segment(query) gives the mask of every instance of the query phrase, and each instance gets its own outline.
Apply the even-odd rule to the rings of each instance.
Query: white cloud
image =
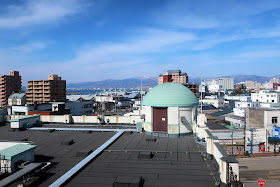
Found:
[[[30,53],[34,51],[42,50],[42,49],[46,48],[46,44],[42,42],[31,42],[33,43],[29,43],[22,45],[17,46],[10,48],[12,51],[23,53]]]
[[[209,1],[197,0],[191,0],[181,1],[175,0],[173,1],[167,1],[167,3],[157,11],[156,11],[154,16],[156,23],[160,23],[167,26],[183,28],[190,29],[211,29],[231,27],[246,27],[250,26],[250,22],[252,17],[272,10],[279,9],[280,5],[279,0],[273,0],[265,1],[261,0],[249,1],[242,1],[244,0],[236,1],[214,0]]]
[[[82,0],[38,0],[34,1],[28,0],[23,5],[19,6],[11,6],[7,7],[7,14],[0,16],[0,28],[15,28],[24,26],[35,25],[50,22],[55,22],[65,17],[73,15],[82,12],[85,8],[89,6],[89,4],[84,4]]]
[[[95,63],[122,59],[126,59],[133,55],[133,58],[137,58],[137,55],[143,55],[143,54],[147,55],[153,53],[160,52],[164,52],[168,46],[168,50],[172,50],[171,46],[180,44],[196,40],[196,38],[193,34],[186,32],[167,31],[152,29],[139,29],[136,34],[135,39],[129,39],[123,42],[109,43],[103,43],[96,45],[91,46],[89,45],[81,50],[79,50],[77,58],[74,59],[73,62],[78,63],[97,62]]]

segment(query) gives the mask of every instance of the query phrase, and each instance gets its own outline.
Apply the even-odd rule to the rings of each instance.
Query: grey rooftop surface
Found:
[[[70,187],[77,186],[108,186],[112,187],[115,181],[135,180],[142,177],[144,180],[144,186],[206,186],[208,187],[215,186],[215,182],[219,180],[216,164],[211,160],[205,159],[200,151],[204,151],[203,147],[195,142],[195,138],[191,136],[177,138],[159,137],[150,136],[143,133],[129,132],[124,132],[117,140],[108,147],[96,158],[70,179],[65,185]],[[8,126],[0,127],[0,136],[2,140],[19,140],[28,138],[29,141],[33,141],[37,146],[35,153],[37,162],[42,161],[48,161],[56,163],[44,172],[36,175],[35,179],[31,179],[29,186],[48,186],[61,176],[68,171],[85,157],[76,157],[77,152],[82,150],[89,149],[95,150],[114,135],[114,132],[96,132],[58,131],[51,132],[37,131],[28,131],[10,132]],[[73,139],[74,144],[70,145],[61,145],[61,140]]]
[[[66,186],[72,187],[77,186],[111,186],[116,179],[120,177],[142,177],[144,180],[144,186],[215,186],[215,181],[207,165],[199,151],[202,147],[196,143],[194,137],[192,136],[178,138],[156,137],[149,136],[142,133],[131,133],[126,132],[91,163],[72,179]],[[213,163],[210,163],[210,167],[213,172],[217,180],[218,176],[217,170]],[[156,138],[156,141],[151,141],[152,138]],[[152,152],[152,158],[148,157]]]
[[[15,131],[13,132],[9,131],[8,123],[6,126],[0,126],[0,140],[16,141],[25,140],[32,141],[37,146],[35,150],[35,162],[52,162],[51,166],[47,170],[36,175],[35,180],[33,179],[29,182],[28,186],[48,186],[73,167],[85,157],[77,157],[76,155],[78,151],[86,149],[90,149],[95,150],[113,136],[116,132],[93,132],[89,133],[85,131],[56,131],[52,132],[46,131],[33,131],[29,130],[25,131]],[[70,145],[64,145],[60,142],[71,139],[74,143]]]

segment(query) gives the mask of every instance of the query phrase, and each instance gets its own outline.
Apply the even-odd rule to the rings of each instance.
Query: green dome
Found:
[[[178,83],[164,83],[154,87],[154,88],[150,90],[144,98],[143,101],[143,105],[147,106],[166,107],[187,106],[199,105],[198,104],[198,100],[194,94],[186,87]]]

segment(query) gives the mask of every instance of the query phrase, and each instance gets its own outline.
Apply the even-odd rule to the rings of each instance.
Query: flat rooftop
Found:
[[[112,186],[117,177],[143,177],[145,186],[215,186],[215,182],[219,180],[219,176],[215,162],[204,158],[201,151],[204,151],[204,147],[196,143],[193,136],[182,137],[178,138],[158,137],[149,136],[142,133],[130,132],[124,132],[117,140],[108,147],[95,159],[87,165],[72,178],[68,182],[65,186]],[[34,142],[37,146],[35,153],[37,162],[42,161],[48,161],[56,163],[52,167],[42,173],[37,174],[34,179],[31,179],[29,186],[48,186],[82,160],[85,157],[76,157],[77,151],[90,148],[94,150],[113,136],[116,132],[94,132],[90,133],[74,131],[56,131],[52,132],[36,131],[19,131],[12,132],[8,131],[8,125],[0,127],[0,137],[4,140],[22,140],[27,139]],[[69,138],[74,140],[75,143],[69,146],[61,145],[61,141]],[[147,153],[151,153],[151,158],[141,157],[140,155],[147,156]]]
[[[273,156],[271,157],[266,157],[242,158],[238,158],[238,159],[240,166],[240,180],[243,181],[246,186],[251,187],[257,187],[258,185],[256,181],[259,180],[266,180],[266,185],[265,183],[264,187],[269,187],[280,186],[280,164],[279,166],[280,161],[280,157],[278,156]],[[251,181],[255,181],[256,182],[251,182]]]

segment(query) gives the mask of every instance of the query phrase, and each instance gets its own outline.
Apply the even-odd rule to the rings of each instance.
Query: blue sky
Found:
[[[279,75],[280,63],[280,0],[191,0],[182,1],[170,0],[52,0],[0,0],[0,74],[9,74],[9,70],[19,70],[23,78],[23,85],[26,80],[39,79],[46,79],[48,74],[54,73],[59,75],[68,82],[80,82],[110,79],[120,79],[132,77],[155,76],[169,69],[180,69],[186,72],[191,76],[199,76],[201,72],[207,77],[212,77],[239,74],[252,74],[264,76]]]

